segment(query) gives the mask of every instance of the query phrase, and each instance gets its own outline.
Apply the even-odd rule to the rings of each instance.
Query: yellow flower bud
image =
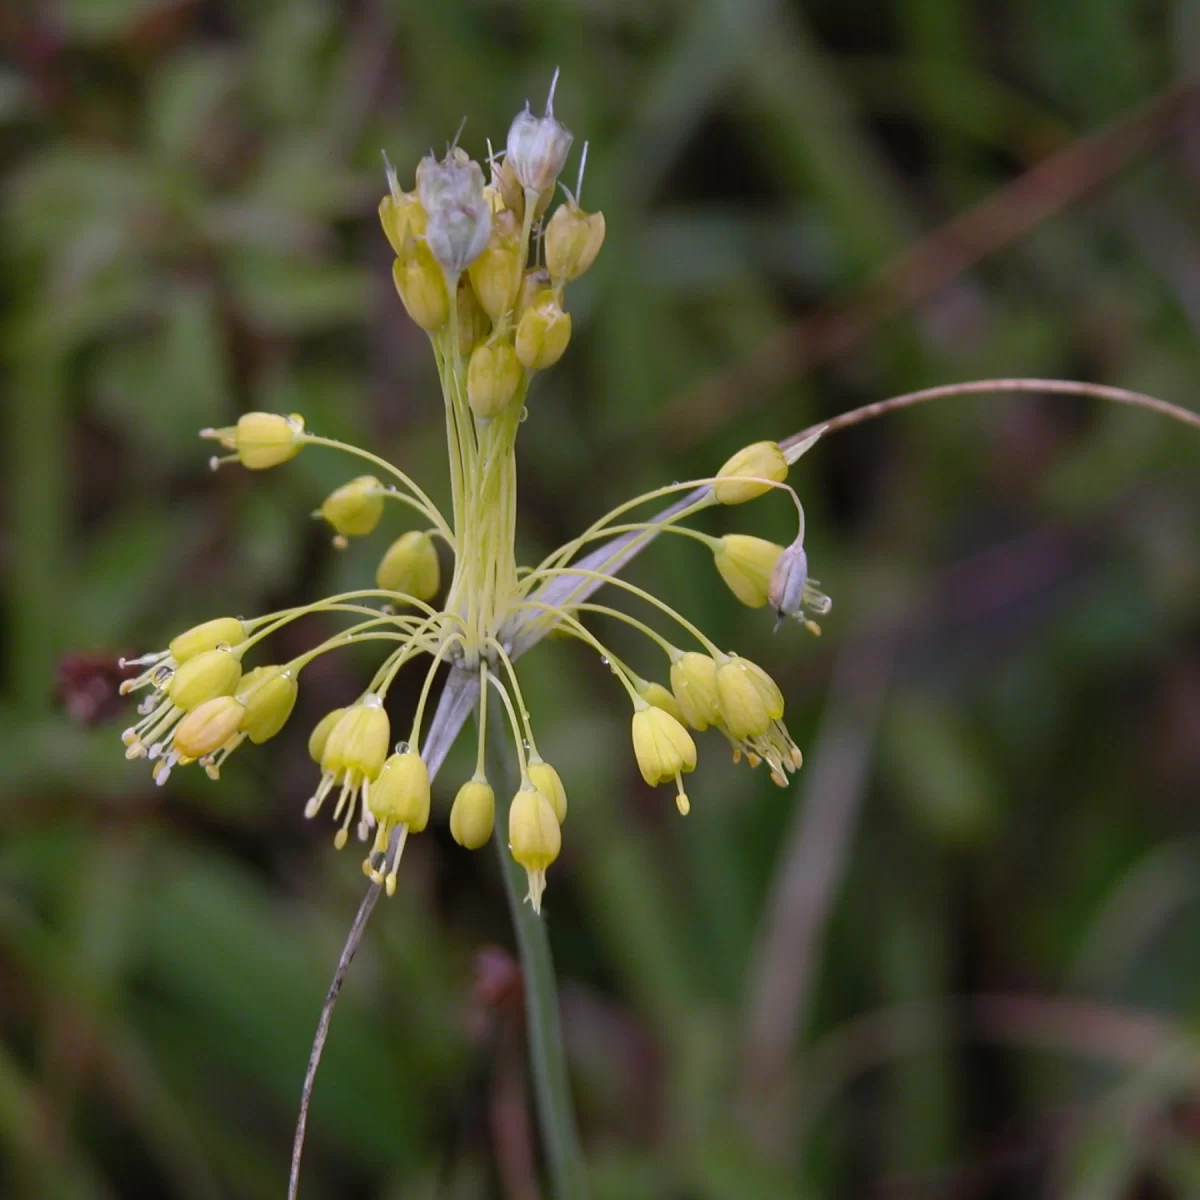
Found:
[[[372,475],[358,477],[333,491],[322,504],[320,514],[341,536],[362,536],[372,532],[382,516],[384,504],[382,483]]]
[[[553,292],[548,290],[539,294],[521,317],[517,327],[515,342],[516,354],[523,365],[531,370],[544,370],[557,362],[565,351],[571,335],[571,317],[561,307]]]
[[[696,652],[688,652],[679,656],[671,665],[670,676],[672,690],[684,720],[697,731],[703,731],[720,720],[720,711],[716,689],[716,665],[710,656]]]
[[[241,677],[241,666],[238,657],[227,649],[213,649],[191,657],[176,670],[166,690],[173,704],[185,711],[191,711],[210,699],[233,694]]]
[[[443,328],[449,319],[449,300],[443,272],[424,242],[414,242],[404,255],[396,259],[393,266],[393,279],[398,292],[408,314],[417,325],[429,333]]]
[[[527,269],[522,277],[515,308],[515,313],[518,319],[533,306],[544,291],[552,290],[552,282],[548,271],[543,267]]]
[[[239,418],[233,440],[233,446],[242,465],[251,470],[267,469],[281,464],[293,458],[303,447],[304,420],[298,413],[288,416],[262,412],[250,412]]]
[[[576,280],[586,272],[594,261],[604,241],[606,228],[603,212],[585,213],[575,202],[569,201],[559,206],[546,226],[544,237],[546,264],[553,278],[569,282]]]
[[[753,608],[763,607],[767,602],[773,570],[783,551],[783,547],[767,540],[748,535],[732,534],[721,538],[714,554],[715,565],[728,587],[743,604]]]
[[[321,759],[322,769],[336,775],[343,772],[352,779],[361,778],[373,781],[378,777],[388,753],[390,730],[390,724],[380,698],[372,694],[359,703],[348,707],[328,734]]]
[[[633,713],[631,732],[636,759],[643,778],[652,786],[675,778],[679,775],[694,770],[698,759],[695,744],[685,728],[677,719],[661,708],[647,706]]]
[[[450,827],[452,835],[457,843],[465,848],[473,850],[482,847],[490,838],[493,830],[495,814],[495,793],[486,780],[473,779],[463,783],[456,795],[450,815]]]
[[[718,471],[718,482],[713,486],[717,501],[725,505],[741,504],[757,497],[771,489],[768,483],[755,480],[785,481],[788,473],[788,463],[778,444],[771,441],[763,441],[747,446],[732,456]]]
[[[181,720],[174,733],[174,748],[183,759],[198,759],[213,753],[237,736],[245,711],[242,705],[231,695],[221,695],[210,699],[199,705]]]
[[[308,744],[308,751],[312,760],[319,765],[322,761],[327,743],[331,732],[346,711],[344,707],[333,710],[325,715],[314,728],[310,736]]]
[[[243,676],[235,697],[246,708],[240,729],[256,744],[261,744],[277,734],[289,718],[297,698],[298,686],[292,674],[280,665],[257,667]]]
[[[778,686],[762,668],[743,658],[733,656],[725,661],[716,671],[716,687],[722,721],[729,733],[737,740],[759,736],[767,732],[773,721],[783,717],[784,701]]]
[[[456,293],[457,309],[457,324],[459,355],[467,359],[476,345],[491,332],[491,320],[484,311],[465,272],[459,282]]]
[[[169,653],[179,665],[203,652],[215,649],[219,646],[235,646],[245,640],[246,632],[242,621],[236,618],[216,618],[197,625],[178,635],[169,644]]]
[[[513,308],[522,281],[519,228],[513,212],[503,211],[494,218],[489,242],[483,252],[468,268],[469,278],[482,309],[494,320],[498,320]]]
[[[436,549],[429,535],[421,531],[409,531],[392,543],[377,568],[376,581],[380,589],[403,594],[421,601],[430,601],[436,594],[440,585],[440,567]]]
[[[409,750],[402,753],[394,753],[385,760],[376,780],[366,789],[367,807],[382,826],[406,825],[411,833],[422,832],[427,824],[430,812],[430,782],[427,766],[419,753]]]
[[[387,195],[379,203],[379,216],[384,232],[396,256],[403,256],[410,237],[415,240],[424,234],[426,226],[426,214],[415,193],[399,192]]]
[[[511,403],[521,384],[523,369],[511,341],[503,340],[495,343],[482,342],[475,347],[468,364],[467,381],[468,400],[475,416],[483,420],[495,417]]]
[[[550,802],[560,826],[565,820],[568,804],[566,792],[560,776],[554,767],[540,759],[535,761],[531,759],[528,765],[528,773],[532,783]]]
[[[642,680],[636,687],[638,694],[649,704],[666,712],[678,721],[683,721],[683,715],[675,698],[669,689],[657,682],[649,682]]]
[[[545,871],[558,857],[561,847],[561,831],[551,803],[540,789],[528,785],[517,792],[511,804],[508,825],[509,849],[514,859],[526,870],[529,887],[528,897],[535,911],[540,913],[541,900],[545,887]]]

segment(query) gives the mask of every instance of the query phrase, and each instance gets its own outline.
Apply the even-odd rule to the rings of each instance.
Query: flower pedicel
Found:
[[[445,403],[452,504],[448,519],[408,474],[373,453],[311,433],[298,414],[247,413],[231,427],[201,431],[228,452],[211,460],[261,470],[281,466],[309,446],[327,447],[362,460],[361,471],[328,496],[314,515],[328,522],[338,547],[375,530],[395,503],[416,514],[420,527],[398,535],[378,563],[376,585],[250,619],[219,617],[181,633],[165,649],[133,661],[144,670],[121,690],[150,689],[124,739],[128,758],[147,758],[160,785],[175,767],[196,761],[213,777],[243,740],[261,743],[278,733],[292,712],[302,671],[322,654],[363,642],[377,642],[383,659],[362,696],[323,717],[311,734],[308,751],[321,772],[304,815],[331,810],[338,849],[354,834],[369,845],[363,871],[392,895],[405,839],[425,828],[430,812],[430,774],[421,752],[425,715],[436,670],[444,660],[479,675],[481,709],[494,693],[508,721],[521,779],[502,835],[529,878],[529,899],[539,912],[548,869],[558,856],[568,804],[563,779],[539,754],[513,660],[514,639],[532,630],[576,637],[601,654],[630,700],[632,748],[645,781],[674,785],[680,812],[690,808],[681,778],[698,764],[692,731],[716,727],[753,767],[763,760],[781,787],[802,759],[783,722],[783,696],[762,667],[721,649],[668,604],[610,571],[586,569],[576,560],[587,545],[615,534],[680,534],[707,544],[721,577],[741,602],[793,617],[811,629],[831,604],[808,574],[800,503],[785,481],[789,466],[816,438],[785,453],[773,442],[757,442],[734,455],[711,479],[674,484],[624,503],[530,569],[518,567],[514,554],[517,491],[515,445],[531,383],[567,351],[573,329],[565,290],[594,263],[606,237],[604,216],[581,206],[585,143],[575,192],[551,210],[574,135],[553,115],[553,86],[541,118],[524,109],[512,122],[504,151],[479,164],[455,144],[440,161],[430,154],[417,165],[413,190],[406,193],[390,163],[379,218],[395,256],[393,279],[408,316],[429,335]],[[707,507],[740,505],[777,488],[789,493],[799,516],[798,538],[787,548],[742,533],[713,538],[683,523]],[[496,798],[484,772],[486,725],[481,719],[476,772],[459,789],[449,818],[452,835],[465,848],[479,848],[492,837]],[[286,663],[245,667],[258,642],[295,619],[314,612],[343,615],[348,627]],[[668,683],[643,677],[602,643],[583,621],[594,613],[616,618],[644,634]],[[429,662],[415,711],[396,745],[385,701],[400,670],[421,656]],[[588,598],[598,582],[614,587],[671,624],[671,638],[641,618]],[[668,519],[651,522],[630,516],[641,504],[711,485]],[[436,541],[454,561],[440,605],[441,570]]]

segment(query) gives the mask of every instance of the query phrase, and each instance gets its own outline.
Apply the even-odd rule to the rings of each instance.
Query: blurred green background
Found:
[[[372,660],[321,660],[282,736],[233,759],[219,786],[181,770],[161,793],[122,753],[111,663],[210,615],[259,612],[365,582],[395,525],[338,556],[308,513],[354,466],[312,449],[278,472],[210,474],[197,430],[252,408],[304,412],[311,429],[384,449],[442,499],[448,492],[436,376],[424,338],[402,315],[377,217],[383,147],[409,183],[417,157],[455,134],[476,157],[561,65],[557,113],[591,148],[585,202],[607,212],[608,244],[571,297],[576,333],[565,361],[537,382],[521,437],[522,545],[542,553],[636,491],[711,471],[736,447],[910,388],[993,375],[1069,376],[1131,387],[1200,408],[1200,134],[1196,86],[1200,11],[1192,1],[575,0],[563,3],[445,0],[8,0],[0,10],[0,309],[3,625],[0,731],[0,1194],[15,1197],[280,1197],[312,1028],[363,885],[358,859],[300,814],[315,777],[303,744],[318,716],[358,693]],[[590,652],[548,642],[521,664],[541,749],[565,777],[572,805],[547,904],[582,1132],[598,1198],[1200,1197],[1200,954],[1200,436],[1152,416],[1082,401],[1030,398],[948,400],[829,438],[792,475],[808,513],[810,563],[836,603],[820,642],[737,605],[693,541],[655,544],[632,575],[778,676],[807,766],[787,792],[730,763],[720,739],[705,737],[688,820],[637,778],[623,697]],[[431,830],[408,845],[397,899],[378,908],[337,1010],[316,1091],[302,1191],[307,1198],[533,1198],[542,1193],[506,918],[494,856],[458,850],[445,827],[449,799],[471,760],[462,744],[437,783]],[[768,497],[706,524],[789,540],[789,505]],[[616,630],[633,666],[660,668]]]

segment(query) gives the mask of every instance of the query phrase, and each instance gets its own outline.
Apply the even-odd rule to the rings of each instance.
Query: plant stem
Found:
[[[508,814],[511,801],[520,784],[500,706],[493,705],[490,713],[489,746],[492,784],[497,794],[497,827],[493,836],[515,931],[523,978],[528,1043],[538,1120],[549,1169],[554,1200],[585,1200],[589,1192],[570,1090],[559,1012],[554,969],[545,920],[525,902],[526,881],[523,869],[513,859],[507,849]]]

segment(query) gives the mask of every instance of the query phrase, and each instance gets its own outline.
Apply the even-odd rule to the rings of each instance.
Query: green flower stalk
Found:
[[[458,144],[417,164],[410,192],[389,163],[379,220],[395,256],[393,278],[405,313],[428,334],[442,389],[452,508],[444,514],[406,471],[367,450],[318,435],[296,414],[248,413],[231,427],[201,431],[228,451],[211,462],[262,470],[282,466],[310,446],[348,455],[360,472],[332,492],[313,514],[328,523],[338,547],[373,533],[397,507],[416,518],[417,528],[393,534],[371,586],[249,619],[219,617],[178,635],[166,650],[134,660],[145,669],[125,689],[149,691],[124,739],[128,757],[148,759],[159,785],[179,766],[197,761],[212,777],[247,738],[256,745],[277,734],[290,716],[304,670],[320,656],[364,642],[377,643],[382,659],[366,690],[320,720],[308,745],[320,773],[304,811],[308,818],[330,811],[339,850],[355,835],[369,846],[362,866],[371,881],[393,895],[404,844],[429,821],[431,760],[425,738],[435,671],[444,662],[474,680],[481,716],[492,696],[515,753],[517,788],[501,822],[484,764],[489,725],[480,719],[477,770],[460,786],[449,819],[455,841],[471,850],[487,844],[496,826],[528,878],[528,900],[539,913],[567,814],[567,789],[557,770],[540,755],[514,661],[531,640],[551,631],[582,641],[604,659],[630,703],[632,754],[646,783],[672,785],[680,813],[691,807],[681,778],[698,765],[692,731],[715,727],[752,767],[763,761],[781,787],[803,760],[783,721],[784,697],[764,669],[718,647],[688,619],[656,596],[617,577],[622,555],[586,553],[593,544],[624,534],[626,551],[660,534],[676,534],[707,546],[720,576],[742,603],[794,617],[813,630],[830,603],[808,575],[802,507],[786,480],[790,464],[815,442],[816,434],[787,449],[768,441],[746,447],[709,477],[661,488],[620,505],[533,567],[516,562],[517,439],[538,376],[564,356],[573,334],[567,292],[602,252],[606,220],[580,206],[586,143],[574,192],[552,204],[574,137],[553,114],[553,89],[543,117],[518,113],[501,152],[476,163]],[[799,519],[796,540],[787,548],[742,533],[715,538],[687,523],[713,505],[737,506],[778,489],[790,497]],[[315,611],[346,619],[347,627],[286,663],[242,669],[260,640]],[[648,662],[634,669],[593,633],[585,621],[594,614],[617,618],[646,637]],[[420,660],[426,671],[415,710],[396,726],[386,703],[399,672]],[[617,590],[643,611],[636,614],[590,599],[601,585]],[[666,518],[638,516],[641,506],[669,497],[682,497]],[[453,561],[442,597],[441,554]]]

